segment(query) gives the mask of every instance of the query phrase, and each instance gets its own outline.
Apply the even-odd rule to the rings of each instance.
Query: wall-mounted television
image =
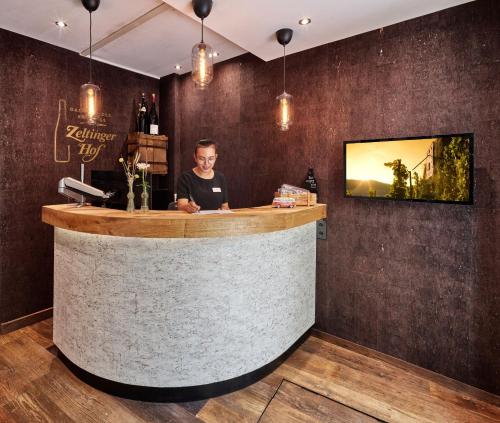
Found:
[[[344,142],[344,156],[345,184],[344,191],[345,197],[415,201],[421,201],[469,204],[473,204],[473,133],[406,138],[348,141]]]

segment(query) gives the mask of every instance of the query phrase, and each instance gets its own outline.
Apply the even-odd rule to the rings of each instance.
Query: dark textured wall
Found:
[[[88,80],[88,60],[71,51],[66,50],[0,29],[0,49],[2,56],[0,63],[0,307],[0,323],[52,306],[53,258],[53,228],[41,222],[41,208],[43,204],[65,203],[64,198],[57,194],[57,184],[60,177],[71,176],[80,178],[80,158],[76,155],[74,145],[70,163],[54,163],[53,137],[58,111],[58,99],[66,99],[69,106],[78,106],[80,85]],[[118,134],[117,140],[107,144],[102,154],[86,166],[86,181],[90,182],[90,169],[108,170],[115,166],[130,126],[134,97],[137,102],[141,92],[159,92],[159,81],[151,78],[103,64],[94,62],[95,80],[102,87],[104,99],[103,111],[112,115],[105,131]],[[63,147],[59,152],[60,158],[66,155]]]
[[[175,172],[191,167],[192,144],[201,137],[213,137],[220,145],[218,168],[227,175],[230,185],[230,205],[237,207],[270,203],[273,191],[282,183],[302,184],[309,165],[313,165],[319,180],[321,201],[328,204],[328,241],[318,241],[317,306],[317,326],[323,330],[496,393],[500,393],[500,282],[499,228],[500,148],[500,32],[500,3],[493,0],[481,0],[289,56],[287,60],[287,89],[296,99],[296,120],[291,130],[282,134],[273,127],[274,98],[282,91],[282,61],[264,63],[249,54],[216,66],[214,81],[206,92],[196,92],[188,76],[162,78],[162,92],[175,92],[179,99],[167,112],[169,122],[175,122],[170,135],[182,155]],[[475,205],[469,206],[347,199],[343,197],[343,141],[374,138],[420,136],[462,132],[475,132]]]
[[[178,106],[179,102],[179,81],[176,73],[168,76],[161,78],[160,83],[160,96],[163,100],[159,115],[160,128],[159,129],[161,134],[165,134],[169,138],[167,155],[168,167],[168,182],[169,194],[175,192],[175,185],[180,169],[180,159],[181,155],[180,150],[180,111]],[[168,200],[173,202],[173,196]]]

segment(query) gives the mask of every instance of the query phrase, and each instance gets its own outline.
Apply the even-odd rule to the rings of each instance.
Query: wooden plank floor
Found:
[[[270,423],[282,421],[285,415],[288,423],[315,423],[319,422],[328,423],[348,423],[352,422],[363,423],[375,423],[379,421],[358,411],[345,406],[337,402],[305,389],[288,381],[283,380],[275,395],[265,410],[260,420],[261,423]]]
[[[51,351],[52,345],[52,320],[44,321],[8,334],[0,336],[0,422],[129,422],[282,423],[371,422],[375,421],[400,422],[500,422],[500,397],[485,392],[394,358],[320,332],[315,332],[274,372],[258,382],[242,390],[206,401],[175,404],[146,403],[113,397],[88,386],[75,377]]]

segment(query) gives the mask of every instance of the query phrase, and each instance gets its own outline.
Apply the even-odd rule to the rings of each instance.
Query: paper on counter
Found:
[[[201,210],[196,214],[226,214],[233,213],[233,211],[231,210]]]

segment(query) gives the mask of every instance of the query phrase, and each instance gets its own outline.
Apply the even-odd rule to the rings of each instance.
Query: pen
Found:
[[[191,194],[189,194],[189,200],[194,203],[195,203],[195,202]],[[195,212],[199,212],[199,207],[198,210]]]

